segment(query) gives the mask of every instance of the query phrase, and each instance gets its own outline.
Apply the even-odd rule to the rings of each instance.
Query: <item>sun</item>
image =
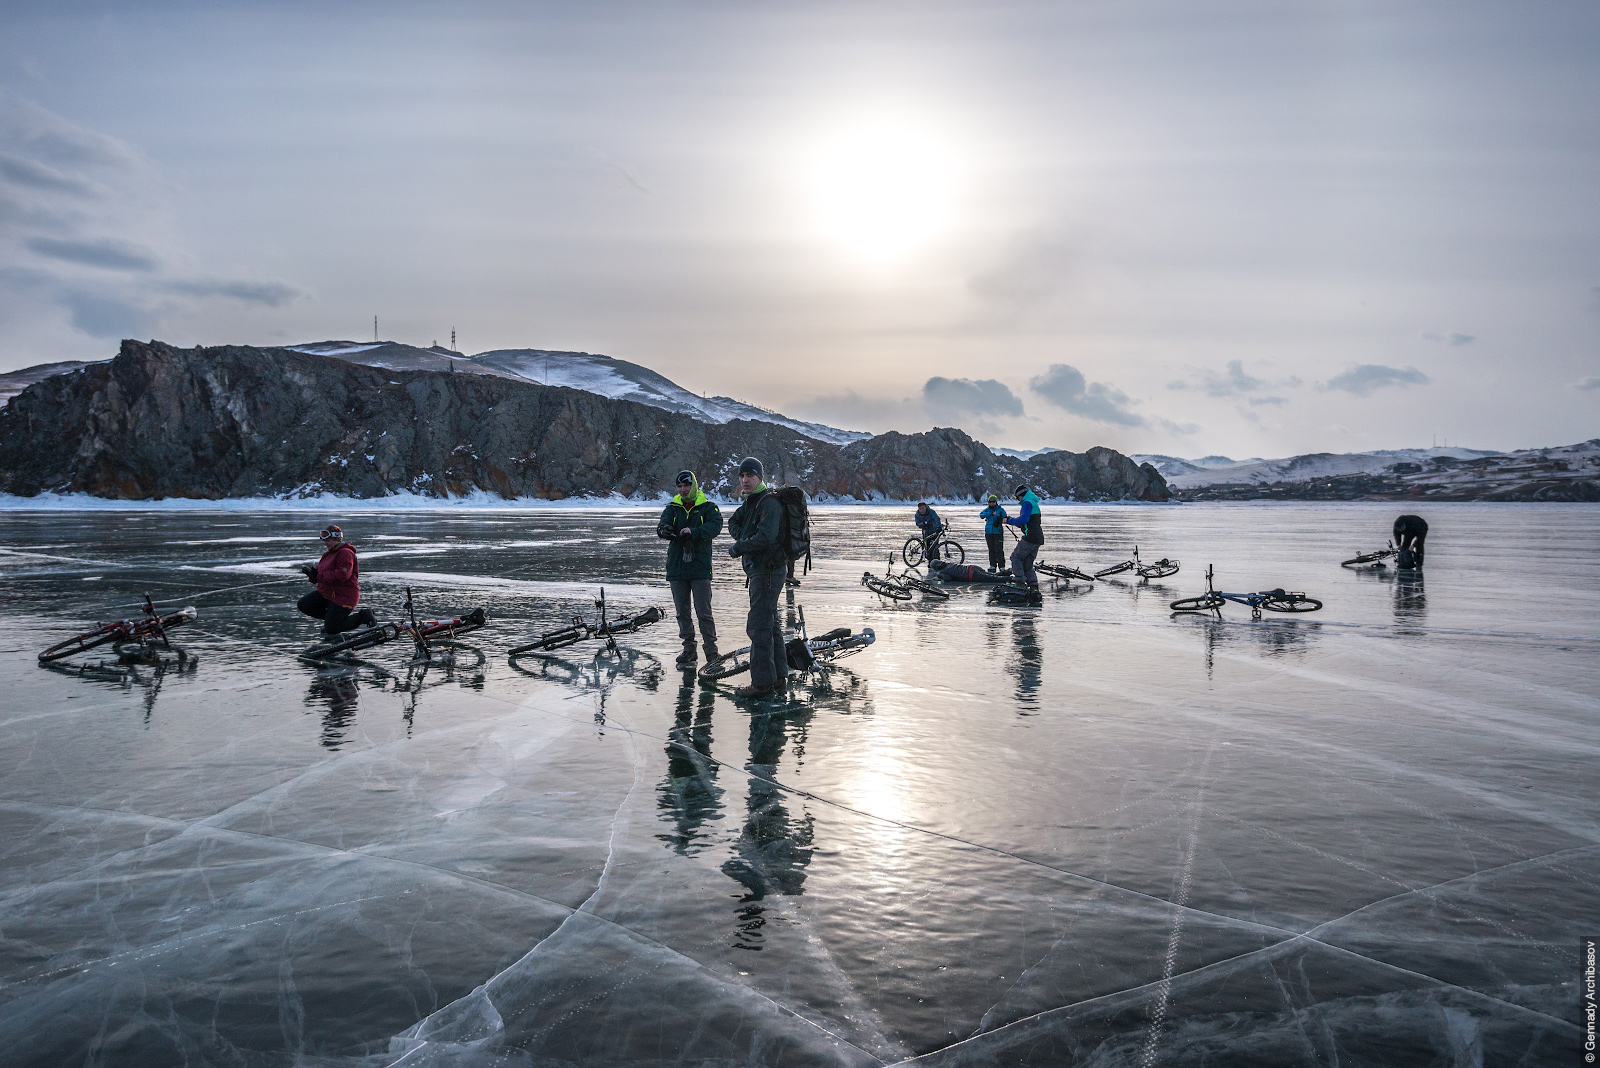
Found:
[[[815,221],[822,235],[865,262],[882,265],[900,261],[928,245],[950,226],[956,181],[956,157],[944,139],[928,124],[904,116],[876,115],[858,118],[819,136],[811,151],[807,175]]]

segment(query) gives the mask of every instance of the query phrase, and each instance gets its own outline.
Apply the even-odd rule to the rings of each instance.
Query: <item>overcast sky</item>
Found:
[[[456,330],[462,350],[527,347],[599,352],[647,365],[686,386],[858,430],[960,426],[992,445],[1250,456],[1456,443],[1494,449],[1571,443],[1600,433],[1600,3],[1140,2],[1006,4],[885,2],[472,4],[0,3],[0,369],[112,355],[123,336],[190,344],[276,344],[372,336],[427,346]]]

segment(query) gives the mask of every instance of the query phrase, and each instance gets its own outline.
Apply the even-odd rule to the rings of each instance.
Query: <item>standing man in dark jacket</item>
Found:
[[[788,674],[778,604],[785,582],[788,557],[781,542],[783,512],[782,505],[764,482],[762,462],[753,457],[745,457],[739,466],[739,484],[745,500],[730,519],[729,530],[734,540],[728,555],[741,559],[749,581],[749,611],[746,630],[751,642],[751,684],[734,691],[740,697],[766,697],[782,691]]]
[[[1393,542],[1396,549],[1401,551],[1410,550],[1413,568],[1420,571],[1423,567],[1424,553],[1424,545],[1428,530],[1428,524],[1420,517],[1413,515],[1402,515],[1396,519],[1393,528]]]
[[[989,493],[986,507],[979,513],[985,522],[985,536],[989,560],[988,571],[998,571],[1005,568],[1005,545],[1004,524],[1009,514],[1000,504],[997,494]]]
[[[309,616],[323,620],[325,634],[331,636],[375,623],[375,617],[369,609],[356,610],[360,598],[359,571],[355,546],[343,539],[342,529],[336,525],[330,525],[318,533],[325,550],[317,565],[307,565],[302,568],[316,588],[298,601],[296,608]]]
[[[1006,519],[1005,523],[1022,528],[1023,534],[1013,549],[1010,558],[1014,578],[1027,584],[1029,592],[1029,604],[1042,604],[1034,560],[1044,541],[1040,516],[1040,503],[1038,497],[1025,485],[1019,485],[1014,493],[1019,503],[1019,516]]]
[[[676,660],[678,666],[687,667],[696,664],[694,617],[698,619],[701,642],[708,661],[718,656],[716,631],[711,609],[712,541],[722,530],[723,520],[717,505],[706,497],[692,471],[682,470],[676,476],[676,494],[665,508],[658,523],[657,536],[669,541],[665,574],[672,592],[683,650]]]
[[[940,561],[937,546],[937,538],[944,528],[938,513],[925,502],[918,502],[915,518],[915,523],[922,532],[922,538],[927,559],[932,564]]]

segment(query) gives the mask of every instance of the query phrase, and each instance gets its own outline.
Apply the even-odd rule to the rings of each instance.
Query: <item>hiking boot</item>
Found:
[[[759,687],[752,684],[737,688],[734,692],[735,697],[750,699],[762,699],[773,695],[775,687]]]
[[[703,652],[708,662],[716,660],[721,656],[715,642],[705,642],[703,645]]]
[[[376,619],[374,613],[369,609],[363,609],[356,615],[355,620],[358,626],[369,627],[376,625]]]
[[[675,660],[675,664],[680,667],[689,667],[694,665],[697,661],[697,653],[694,645],[691,643],[685,645],[682,651]]]
[[[1039,586],[1036,584],[1031,584],[1028,588],[1027,604],[1034,606],[1042,605],[1042,598]]]

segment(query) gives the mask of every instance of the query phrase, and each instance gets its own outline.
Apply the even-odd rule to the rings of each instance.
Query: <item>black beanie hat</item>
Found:
[[[738,472],[740,475],[749,474],[753,474],[759,477],[764,477],[764,470],[761,462],[756,458],[752,456],[748,456],[740,461]]]

